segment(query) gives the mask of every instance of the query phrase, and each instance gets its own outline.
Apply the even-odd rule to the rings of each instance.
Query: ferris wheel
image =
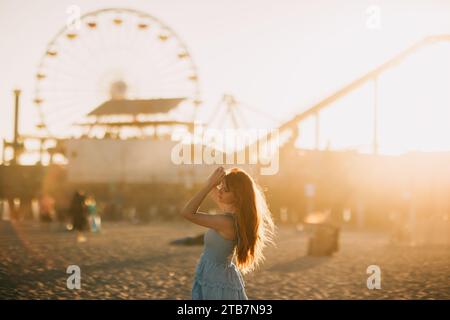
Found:
[[[36,82],[34,102],[38,108],[41,122],[38,126],[52,136],[61,136],[70,135],[73,129],[72,124],[82,120],[84,116],[104,102],[119,94],[129,99],[182,99],[182,103],[179,107],[181,113],[194,119],[196,106],[200,104],[199,80],[197,70],[191,55],[180,37],[168,26],[156,18],[146,13],[134,10],[113,8],[96,11],[81,16],[78,24],[62,28],[49,43],[40,61],[36,75]]]

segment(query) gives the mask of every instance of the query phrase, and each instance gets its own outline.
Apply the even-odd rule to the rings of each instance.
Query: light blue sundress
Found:
[[[233,261],[233,254],[236,243],[236,240],[228,240],[224,238],[216,231],[212,229],[208,229],[204,237],[204,249],[196,268],[195,272],[195,276],[192,289],[192,300],[248,300],[245,290],[245,283],[241,273]],[[227,215],[234,219],[233,214],[225,214]]]

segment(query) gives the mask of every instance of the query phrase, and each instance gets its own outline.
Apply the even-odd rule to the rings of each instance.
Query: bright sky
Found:
[[[313,1],[299,0],[244,0],[236,1],[214,0],[129,0],[125,1],[111,0],[94,1],[66,0],[0,0],[0,137],[11,139],[13,120],[13,88],[22,88],[21,107],[21,133],[31,132],[37,116],[32,102],[37,66],[48,43],[65,24],[68,16],[66,10],[69,5],[78,5],[83,13],[109,7],[125,7],[144,11],[160,19],[176,31],[187,45],[198,67],[205,110],[212,110],[219,101],[223,93],[231,93],[240,101],[271,114],[276,118],[288,119],[313,103],[376,66],[425,36],[432,34],[450,34],[450,0],[317,0]],[[380,9],[380,26],[377,30],[368,26],[371,5]],[[444,75],[439,87],[445,91],[450,85]],[[437,53],[441,58],[450,52],[447,47]],[[397,125],[402,113],[398,111],[394,122],[393,126]],[[392,137],[392,127],[387,136]],[[435,59],[430,55],[425,59]]]

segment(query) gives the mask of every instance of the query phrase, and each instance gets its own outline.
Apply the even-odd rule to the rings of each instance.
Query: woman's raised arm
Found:
[[[181,215],[186,219],[194,223],[199,225],[217,230],[222,230],[227,227],[228,227],[229,221],[227,218],[219,215],[212,215],[200,213],[199,214],[198,209],[203,201],[212,189],[216,187],[223,179],[225,175],[225,171],[223,167],[219,167],[214,171],[208,179],[205,185],[201,189],[185,206],[181,212]]]

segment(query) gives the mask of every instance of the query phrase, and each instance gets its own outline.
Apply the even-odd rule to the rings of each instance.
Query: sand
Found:
[[[182,222],[155,222],[144,225],[135,225],[128,223],[104,223],[102,234],[89,234],[87,242],[78,244],[74,233],[65,231],[61,225],[44,225],[33,222],[21,222],[17,224],[0,221],[0,299],[190,299],[191,289],[195,266],[202,250],[202,246],[173,246],[168,242],[180,237],[198,235],[204,228]],[[307,238],[305,234],[290,226],[280,226],[276,240],[277,246],[266,249],[266,260],[259,270],[244,276],[249,299],[450,299],[450,247],[443,245],[410,246],[389,244],[389,236],[379,233],[343,231],[341,235],[339,252],[330,257],[306,257]],[[366,285],[367,277],[366,270],[369,265],[378,265],[381,269],[381,290],[369,290]],[[66,270],[69,265],[78,265],[81,269],[81,289],[68,289],[66,284],[67,276]]]

